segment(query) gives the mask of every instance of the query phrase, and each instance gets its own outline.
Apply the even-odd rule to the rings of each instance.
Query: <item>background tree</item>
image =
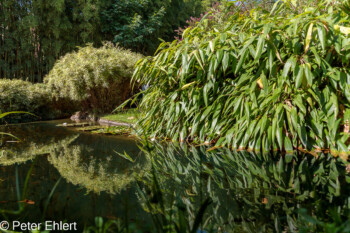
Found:
[[[139,51],[152,50],[155,48],[153,37],[159,36],[159,29],[162,25],[162,21],[165,15],[165,7],[159,1],[125,0],[114,0],[108,9],[102,12],[102,31],[105,33],[107,38],[119,44],[124,47]]]
[[[105,37],[127,48],[148,54],[152,54],[160,43],[159,38],[169,41],[173,40],[175,34],[174,32],[177,28],[186,24],[186,20],[193,16],[198,17],[201,13],[205,11],[207,5],[211,4],[212,0],[208,1],[192,0],[169,0],[161,1],[157,0],[153,1],[147,0],[113,0],[112,5],[102,12],[102,31],[108,35]]]
[[[27,79],[34,82],[41,82],[43,78],[52,68],[56,60],[62,56],[76,49],[90,43],[97,47],[101,46],[103,41],[112,41],[132,50],[146,54],[153,54],[160,42],[159,37],[169,42],[174,39],[175,29],[185,25],[187,19],[191,16],[198,17],[212,1],[192,0],[111,0],[54,0],[50,1],[40,0],[1,0],[0,5],[0,78],[19,79]]]
[[[0,77],[5,78],[17,78],[28,79],[32,81],[42,81],[43,77],[52,67],[57,58],[74,49],[79,45],[82,45],[88,42],[93,42],[100,45],[102,38],[99,32],[99,11],[103,5],[100,1],[81,0],[75,1],[53,0],[55,1],[33,0],[20,0],[16,1],[4,0],[0,4]]]

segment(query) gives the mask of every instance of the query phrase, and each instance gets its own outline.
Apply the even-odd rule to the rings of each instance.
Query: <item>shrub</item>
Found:
[[[153,137],[165,137],[181,140],[205,141],[232,148],[251,149],[267,151],[273,149],[291,151],[298,148],[319,151],[330,148],[333,154],[346,156],[349,152],[350,84],[349,62],[350,54],[350,8],[346,1],[319,1],[317,7],[309,7],[302,9],[296,5],[296,1],[278,1],[270,12],[253,8],[250,12],[242,11],[238,1],[227,6],[236,9],[228,15],[222,14],[223,23],[208,28],[208,22],[205,16],[195,27],[184,30],[183,40],[170,43],[162,43],[155,57],[142,59],[137,65],[134,80],[143,84],[150,84],[150,88],[146,91],[140,107],[147,110],[139,122],[145,132]]]
[[[78,52],[69,53],[56,62],[53,68],[45,78],[44,81],[54,96],[60,98],[67,98],[73,101],[80,103],[82,110],[101,112],[107,112],[112,110],[123,101],[130,96],[130,82],[135,64],[142,56],[133,52],[118,47],[106,42],[102,48],[94,48],[91,44],[83,48],[79,48]]]
[[[63,117],[69,115],[66,110],[62,107],[62,103],[57,103],[59,102],[53,100],[49,91],[44,84],[34,84],[28,81],[16,80],[0,79],[0,112],[23,111],[31,113],[36,115],[38,117],[28,114],[12,114],[5,117],[4,120],[7,122],[13,123],[43,119],[53,119]]]

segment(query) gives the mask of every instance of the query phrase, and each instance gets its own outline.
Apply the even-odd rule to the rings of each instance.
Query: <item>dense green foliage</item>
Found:
[[[289,151],[300,147],[310,150],[320,151],[329,148],[336,156],[340,150],[342,156],[347,157],[349,142],[350,92],[350,76],[349,72],[350,44],[350,11],[349,4],[328,0],[319,2],[317,7],[294,6],[294,1],[277,2],[270,13],[259,8],[246,11],[238,2],[234,2],[222,10],[221,14],[215,15],[215,20],[208,21],[209,15],[195,26],[184,31],[183,40],[170,43],[162,43],[155,57],[147,57],[138,63],[133,81],[143,84],[149,84],[150,88],[146,90],[140,107],[147,110],[139,122],[146,134],[155,137],[165,137],[182,141],[187,140],[216,143],[216,146],[228,146],[232,148],[263,150],[277,149]]]
[[[113,45],[108,43],[100,48],[94,48],[91,44],[74,52],[67,54],[56,62],[53,68],[45,78],[45,82],[49,91],[57,98],[67,98],[81,104],[81,110],[92,110],[98,112],[107,112],[112,110],[119,104],[130,96],[131,88],[130,83],[135,63],[143,56]]]
[[[91,42],[100,43],[102,36],[99,32],[100,12],[103,8],[105,1],[66,1],[56,0],[52,1],[32,0],[22,0],[18,1],[8,0],[2,0],[0,6],[0,78],[7,78],[28,79],[32,81],[41,81],[44,76],[52,67],[56,59],[68,52],[72,51],[77,45],[81,45],[87,42]]]
[[[101,20],[102,30],[108,40],[118,43],[122,46],[146,54],[150,54],[155,51],[160,42],[160,38],[166,41],[171,41],[174,37],[174,32],[177,28],[185,25],[187,19],[193,16],[198,16],[211,6],[215,1],[211,0],[152,0],[112,0],[110,6],[102,12]]]
[[[27,81],[17,80],[0,79],[0,112],[21,111],[27,112],[32,114],[13,114],[6,116],[3,120],[14,123],[26,121],[30,121],[42,119],[53,119],[67,116],[74,111],[74,104],[68,103],[62,99],[58,101],[54,101],[47,87],[43,84],[33,84]]]
[[[103,12],[104,24],[103,23],[104,30],[114,36],[113,41],[116,42],[125,47],[132,48],[139,50],[143,48],[146,49],[145,44],[149,47],[154,47],[154,40],[152,44],[149,38],[153,38],[162,25],[162,19],[165,14],[165,7],[160,7],[156,10],[153,2],[136,0],[132,1],[124,0],[120,1],[118,0],[113,3],[111,8]]]
[[[172,40],[176,28],[184,25],[187,18],[199,15],[211,1],[193,0],[146,1],[142,0],[125,1],[107,0],[53,0],[49,1],[37,0],[1,0],[0,5],[0,78],[17,79],[28,79],[32,81],[41,82],[43,78],[50,70],[58,58],[76,49],[77,46],[83,46],[87,43],[92,43],[96,46],[100,46],[102,41],[108,40],[118,42],[127,47],[138,51],[152,53],[160,42],[157,38],[162,38],[166,40]]]

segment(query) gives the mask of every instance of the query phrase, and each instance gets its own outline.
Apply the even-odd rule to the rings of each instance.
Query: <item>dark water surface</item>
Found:
[[[6,150],[0,156],[0,217],[10,221],[17,220],[23,222],[41,222],[45,220],[76,222],[81,232],[84,227],[99,225],[94,222],[99,215],[105,221],[113,221],[119,230],[148,232],[163,229],[167,226],[172,229],[178,228],[180,232],[200,229],[210,232],[318,232],[330,227],[335,232],[350,232],[350,170],[349,163],[321,154],[318,158],[308,155],[295,154],[291,155],[257,154],[246,152],[234,152],[223,149],[208,152],[206,147],[196,147],[183,145],[154,143],[142,153],[135,140],[127,137],[95,135],[56,125],[67,121],[53,121],[2,127],[0,131],[6,131],[22,139],[17,143],[8,143],[2,148]],[[131,157],[118,155],[125,153]],[[3,141],[11,139],[3,137]]]
[[[27,222],[40,222],[43,218],[46,202],[58,180],[62,177],[54,191],[46,208],[45,219],[72,222],[78,222],[80,228],[86,225],[94,224],[95,216],[102,216],[110,219],[125,218],[127,212],[130,220],[137,219],[139,224],[148,219],[136,198],[134,184],[137,176],[142,174],[151,164],[141,154],[134,139],[125,137],[98,135],[80,132],[70,128],[55,126],[67,121],[63,120],[12,126],[8,126],[2,130],[17,136],[21,141],[17,143],[8,143],[6,147],[6,153],[0,157],[0,209],[13,210],[18,210],[17,186],[22,195],[27,174],[33,166],[28,183],[27,194],[22,198],[35,202],[35,204],[25,204],[25,210],[18,216],[14,215],[10,218]],[[119,156],[117,152],[126,153],[136,160],[134,164]]]

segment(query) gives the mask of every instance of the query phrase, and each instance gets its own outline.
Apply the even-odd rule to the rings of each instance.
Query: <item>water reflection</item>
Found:
[[[266,232],[323,231],[326,227],[334,229],[340,226],[335,232],[344,232],[350,228],[350,187],[349,162],[321,154],[317,157],[300,154],[281,155],[277,154],[257,154],[246,152],[233,152],[226,149],[207,151],[208,148],[171,144],[152,144],[151,148],[144,148],[142,155],[135,142],[121,137],[111,137],[81,133],[56,127],[52,123],[43,124],[15,127],[11,132],[27,139],[19,144],[8,146],[7,151],[0,159],[0,200],[16,200],[16,180],[14,176],[17,166],[19,173],[20,187],[22,191],[26,179],[26,175],[33,161],[35,166],[30,177],[29,190],[26,198],[34,201],[35,205],[25,207],[27,211],[14,218],[33,220],[41,219],[45,201],[59,178],[64,178],[55,191],[50,201],[45,218],[59,220],[78,221],[81,225],[92,224],[95,216],[116,220],[123,227],[130,226],[141,231],[159,231],[180,229],[181,232],[200,228],[209,232]],[[115,152],[126,153],[131,156],[134,163],[120,156]],[[15,208],[14,203],[0,204],[0,210],[4,208]],[[203,209],[203,203],[210,204]]]
[[[0,165],[6,166],[23,163],[32,160],[38,156],[45,156],[50,163],[57,169],[61,176],[74,185],[80,185],[90,191],[97,193],[104,191],[114,194],[124,188],[130,183],[135,180],[137,175],[141,175],[146,171],[150,169],[151,165],[145,156],[140,156],[139,150],[133,140],[121,140],[116,137],[100,136],[78,133],[72,130],[56,127],[52,124],[38,124],[34,125],[30,125],[12,126],[12,132],[25,140],[7,147],[0,158]],[[135,159],[135,163],[130,163],[119,157],[117,153],[127,153],[132,155]]]
[[[59,151],[63,148],[70,145],[80,136],[78,135],[73,135],[61,140],[56,141],[56,139],[51,139],[50,141],[40,142],[35,142],[31,141],[29,142],[17,143],[8,147],[4,150],[0,159],[0,165],[7,166],[18,164],[25,163],[32,160],[38,156],[43,155],[48,155],[56,152],[54,151]]]
[[[138,175],[143,173],[150,169],[150,161],[141,155],[135,141],[127,138],[93,135],[55,126],[58,122],[29,125],[10,126],[7,130],[19,137],[21,142],[14,144],[7,144],[6,149],[0,158],[0,215],[3,210],[18,210],[17,196],[18,190],[22,193],[26,183],[28,173],[33,165],[28,181],[28,191],[24,198],[33,201],[34,205],[25,204],[25,210],[18,215],[8,216],[9,220],[22,220],[36,222],[40,222],[43,218],[52,220],[78,222],[81,230],[86,225],[93,224],[95,216],[101,216],[112,219],[124,219],[128,222],[140,219],[139,224],[146,225],[145,223],[148,219],[138,202],[135,189],[132,185]],[[118,155],[117,152],[130,154],[135,162],[131,163]],[[62,180],[54,190],[56,183],[62,176]],[[53,193],[46,208],[46,203],[52,191]],[[125,214],[130,209],[134,211],[129,215]],[[43,217],[45,208],[48,209]]]
[[[342,160],[323,155],[316,157],[300,154],[288,155],[256,154],[243,151],[239,152],[234,152],[224,149],[208,152],[206,147],[195,147],[168,145],[155,145],[150,155],[157,177],[160,188],[163,192],[163,200],[174,200],[167,203],[166,211],[171,216],[171,210],[177,207],[177,213],[185,208],[184,214],[187,218],[187,222],[194,224],[196,213],[205,199],[209,198],[212,202],[202,220],[202,228],[220,230],[227,232],[237,231],[242,232],[268,232],[296,231],[305,228],[309,231],[314,227],[307,219],[313,218],[321,221],[330,222],[333,216],[350,227],[350,177],[346,169],[349,163]],[[149,198],[157,194],[151,194]]]
[[[65,146],[57,151],[57,149],[50,153],[48,160],[67,181],[75,185],[79,185],[87,189],[88,192],[91,191],[98,193],[105,191],[111,194],[115,194],[136,180],[137,176],[141,176],[146,172],[150,170],[151,166],[150,162],[144,157],[138,157],[135,163],[124,161],[121,162],[121,158],[116,153],[110,152],[110,154],[103,158],[96,158],[95,153],[97,152],[92,148],[87,146],[77,145]]]

